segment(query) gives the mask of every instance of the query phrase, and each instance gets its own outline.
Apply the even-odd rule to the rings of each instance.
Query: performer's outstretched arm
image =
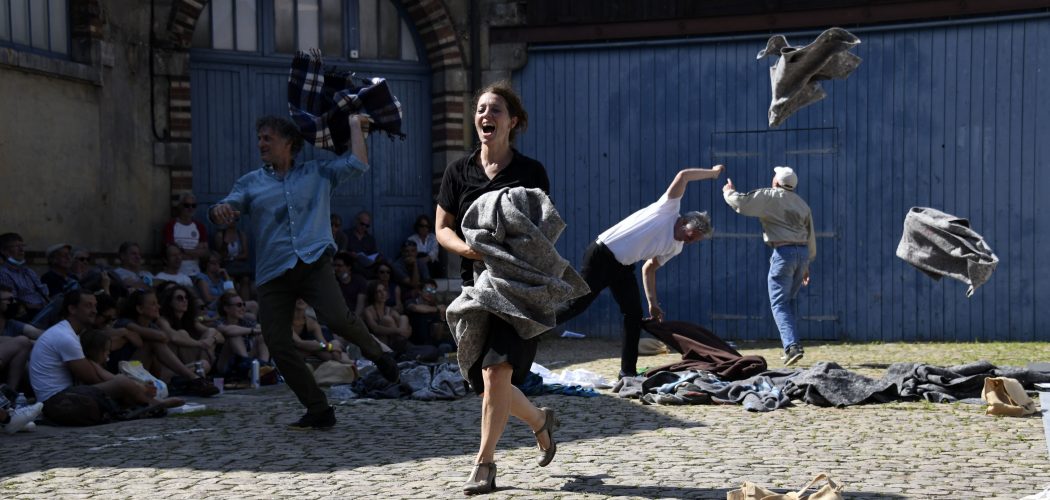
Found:
[[[683,197],[688,182],[699,180],[712,179],[719,177],[724,169],[724,165],[719,164],[710,169],[692,168],[684,169],[678,172],[678,173],[666,191],[667,198],[672,199]]]

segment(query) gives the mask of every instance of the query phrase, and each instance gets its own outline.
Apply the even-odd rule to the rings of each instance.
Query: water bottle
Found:
[[[195,374],[198,378],[204,378],[206,374],[205,374],[202,361],[197,361],[193,363],[193,370]]]
[[[23,408],[28,405],[27,399],[24,394],[20,392],[17,396],[15,403],[15,409]]]
[[[258,388],[260,385],[259,376],[260,364],[258,359],[253,359],[251,364],[250,373],[250,386],[253,388]]]

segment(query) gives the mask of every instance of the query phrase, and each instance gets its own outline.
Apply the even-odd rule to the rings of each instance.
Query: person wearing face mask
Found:
[[[34,340],[40,336],[43,331],[30,324],[14,319],[21,315],[22,308],[21,305],[15,297],[12,289],[6,286],[0,285],[0,336],[7,337],[13,337],[24,336]]]
[[[5,259],[0,268],[0,284],[8,287],[13,290],[16,298],[24,304],[26,311],[19,319],[31,319],[48,303],[50,294],[48,287],[44,284],[36,273],[26,265],[25,256],[25,244],[23,239],[18,233],[5,233],[0,236],[0,255]]]
[[[681,252],[685,244],[695,243],[713,234],[709,215],[705,212],[690,212],[680,216],[680,203],[689,182],[717,178],[725,168],[722,164],[708,169],[692,168],[680,170],[663,195],[655,202],[637,211],[602,233],[586,249],[580,273],[590,287],[590,293],[573,301],[568,308],[558,314],[557,323],[561,324],[585,311],[605,288],[610,288],[623,316],[623,340],[619,378],[635,376],[643,315],[635,268],[636,262],[642,262],[642,282],[651,318],[658,322],[663,320],[664,311],[660,308],[656,290],[656,271]]]

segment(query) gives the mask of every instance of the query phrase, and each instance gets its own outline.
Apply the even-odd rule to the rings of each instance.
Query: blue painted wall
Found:
[[[1044,14],[957,23],[854,29],[863,42],[853,51],[865,60],[849,80],[824,83],[829,97],[793,115],[779,129],[769,129],[766,116],[770,95],[768,69],[773,60],[755,60],[768,36],[592,46],[534,47],[515,80],[530,114],[530,129],[518,139],[518,149],[546,164],[551,177],[553,198],[569,225],[557,248],[578,267],[585,247],[604,229],[659,197],[679,168],[724,163],[739,191],[769,186],[774,164],[793,165],[801,178],[798,191],[812,206],[818,234],[818,256],[812,267],[813,283],[800,294],[803,340],[1050,340],[1050,289],[1050,266],[1044,258],[1050,241],[1050,197],[1040,193],[1050,171],[1050,143],[1040,125],[1050,113],[1050,92],[1044,78],[1050,68],[1050,18]],[[730,339],[778,339],[768,306],[766,285],[769,251],[762,243],[759,221],[734,214],[722,201],[720,181],[691,184],[683,201],[683,210],[709,210],[716,229],[715,239],[688,247],[658,273],[659,293],[667,318],[697,322]],[[970,220],[1002,260],[991,280],[967,300],[963,283],[947,280],[936,282],[894,256],[905,215],[912,206],[931,206]],[[587,313],[565,326],[569,329],[607,337],[619,337],[619,313],[608,292]],[[789,34],[792,45],[808,44],[819,31]]]

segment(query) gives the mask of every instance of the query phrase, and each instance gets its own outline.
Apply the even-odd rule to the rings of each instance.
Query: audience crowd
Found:
[[[209,239],[208,227],[194,217],[198,202],[191,193],[181,196],[173,218],[162,228],[162,253],[148,260],[139,242],[127,241],[116,246],[112,260],[67,243],[27,242],[15,231],[0,235],[0,425],[6,433],[33,429],[40,415],[55,423],[71,422],[71,414],[83,419],[85,405],[137,417],[163,414],[163,409],[184,404],[179,396],[212,396],[220,392],[212,378],[223,378],[227,388],[249,385],[253,364],[265,380],[277,384],[281,379],[261,334],[248,238],[236,225],[217,227]],[[331,214],[332,233],[338,247],[331,264],[348,307],[363,320],[373,335],[400,360],[434,360],[456,348],[445,322],[445,305],[438,300],[437,280],[445,276],[429,217],[420,214],[390,260],[381,252],[373,235],[372,215],[364,210],[355,215],[353,226],[343,232],[341,215]],[[355,365],[354,344],[333,335],[301,298],[297,303],[292,328],[296,348],[312,367],[327,362]],[[27,263],[26,248],[42,248],[47,267],[37,271]]]

